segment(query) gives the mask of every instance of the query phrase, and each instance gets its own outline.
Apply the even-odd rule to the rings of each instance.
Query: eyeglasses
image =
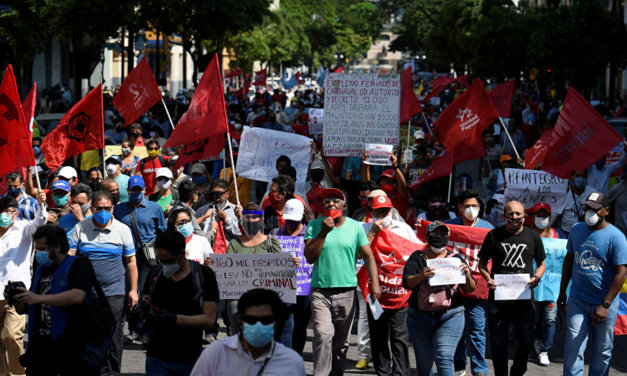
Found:
[[[213,191],[212,193],[216,195],[220,196],[228,192],[229,191]]]
[[[184,220],[176,221],[175,224],[176,226],[180,226],[185,225],[191,222],[191,219],[186,219],[188,220]]]
[[[97,212],[105,210],[106,211],[111,211],[112,207],[113,206],[102,206],[100,207],[93,207],[94,211]]]
[[[274,316],[267,316],[259,317],[246,315],[241,317],[241,320],[246,323],[252,325],[257,324],[255,323],[260,322],[264,325],[266,325],[271,324],[275,322],[275,320]]]
[[[148,151],[153,151],[158,150],[158,148],[147,148]]]
[[[336,204],[342,203],[344,201],[340,198],[326,198],[322,200],[323,204],[335,203]]]

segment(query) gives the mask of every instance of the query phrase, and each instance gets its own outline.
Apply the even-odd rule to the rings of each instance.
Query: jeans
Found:
[[[489,369],[485,358],[486,342],[486,334],[485,330],[486,316],[486,308],[487,300],[471,298],[463,298],[465,310],[465,332],[462,336],[458,345],[454,358],[456,370],[461,370],[466,368],[467,360],[467,352],[470,357],[472,375],[483,374],[487,374]]]
[[[455,373],[453,360],[456,348],[464,330],[464,307],[460,306],[446,311],[438,312],[423,312],[409,307],[407,321],[409,334],[413,346],[416,359],[418,376],[430,376],[432,373],[432,365],[435,360],[438,376],[454,376]]]
[[[114,296],[108,296],[107,300],[110,306],[115,322],[115,328],[111,340],[111,344],[107,361],[107,363],[101,371],[101,375],[118,375],[121,371],[123,348],[123,330],[122,326],[124,305],[125,297],[121,295]]]
[[[357,346],[358,354],[357,356],[359,359],[364,358],[370,361],[371,357],[371,342],[369,328],[368,314],[367,312],[369,309],[361,291],[357,291],[358,305],[358,310],[357,337]]]
[[[307,337],[306,335],[307,327],[311,317],[311,301],[309,296],[297,296],[297,302],[294,306],[294,312],[293,316],[294,322],[294,328],[292,336],[292,348],[298,353],[302,355]]]
[[[534,337],[535,311],[532,302],[528,300],[520,300],[518,301],[490,301],[488,304],[488,319],[490,334],[493,367],[496,376],[508,376],[508,353],[509,331],[510,323],[513,327],[514,333],[518,341],[515,357],[510,372],[510,376],[521,376],[527,371],[527,359],[533,347]]]
[[[285,346],[291,349],[292,347],[292,337],[294,329],[294,314],[289,314],[289,315],[283,324],[280,334],[279,338],[279,342]]]
[[[376,373],[380,376],[392,375],[399,376],[409,376],[410,372],[409,353],[409,340],[407,326],[407,308],[395,309],[385,309],[381,316],[378,320],[375,320],[369,308],[366,308],[371,342],[372,359]]]
[[[571,296],[568,300],[566,315],[566,329],[563,372],[564,376],[583,375],[584,367],[584,352],[590,335],[590,352],[589,375],[600,376],[608,375],[610,367],[610,361],[613,347],[614,329],[617,317],[619,305],[619,298],[614,299],[609,309],[606,321],[598,325],[591,325],[591,316],[599,304],[586,304]]]
[[[177,363],[179,362],[167,362],[160,359],[156,357],[151,356],[147,356],[145,363],[145,376],[189,376],[194,366],[195,362]]]
[[[541,352],[548,352],[553,346],[553,342],[555,331],[555,326],[557,311],[557,306],[556,302],[544,301],[542,302],[535,302],[535,308],[538,313],[539,318],[536,328],[536,337],[541,339]]]

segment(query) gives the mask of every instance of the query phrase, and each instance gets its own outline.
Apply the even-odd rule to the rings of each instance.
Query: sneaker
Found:
[[[466,376],[466,370],[464,369],[462,370],[460,370],[457,374],[456,376]]]
[[[540,339],[535,339],[534,343],[534,347],[536,354],[538,354],[542,353],[541,349],[542,343]]]
[[[364,370],[365,369],[368,367],[368,359],[364,358],[360,358],[355,366],[356,369]]]
[[[545,366],[549,366],[550,364],[549,358],[547,352],[541,352],[538,357],[540,365]]]

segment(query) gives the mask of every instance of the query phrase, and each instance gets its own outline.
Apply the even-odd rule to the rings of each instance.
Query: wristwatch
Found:
[[[611,307],[611,302],[607,301],[604,301],[602,304],[603,307],[607,309],[609,309],[610,305]]]

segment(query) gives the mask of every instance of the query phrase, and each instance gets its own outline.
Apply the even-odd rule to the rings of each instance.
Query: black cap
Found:
[[[114,156],[110,156],[112,157],[107,158],[105,162],[105,164],[117,164],[122,165],[122,163],[120,159]]]
[[[11,197],[6,196],[1,198],[0,199],[0,212],[4,211],[8,208],[14,208],[18,209],[19,205],[16,199]]]
[[[591,193],[584,203],[584,205],[594,210],[598,210],[609,205],[606,196],[600,192],[593,192],[595,193]]]

